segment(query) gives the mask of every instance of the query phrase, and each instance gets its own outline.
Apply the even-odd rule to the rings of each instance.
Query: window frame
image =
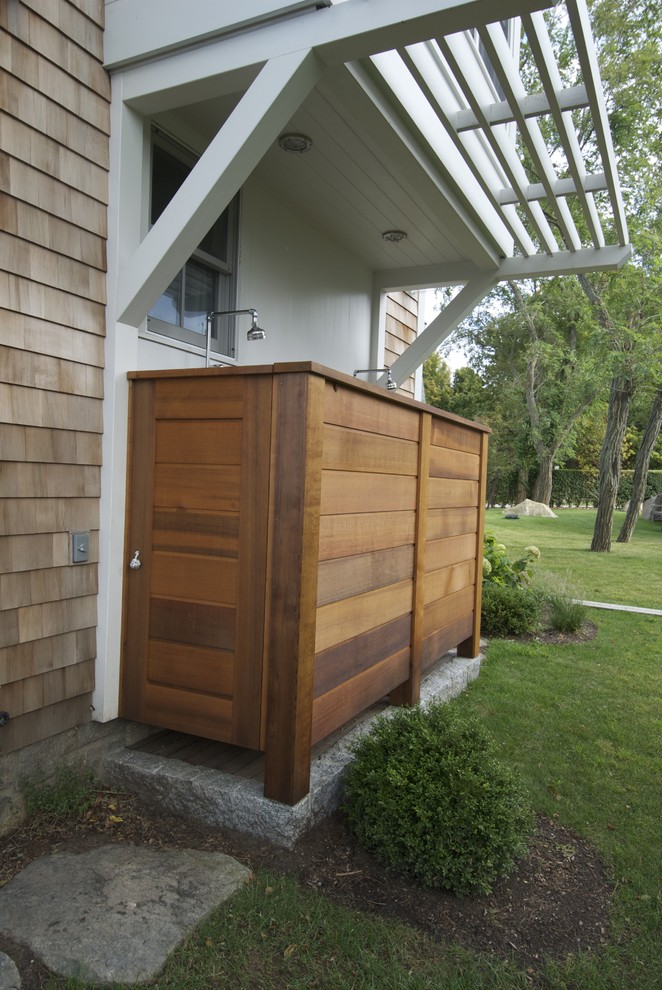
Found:
[[[227,216],[227,231],[225,239],[225,258],[217,257],[200,247],[196,248],[177,275],[183,281],[179,293],[179,323],[172,323],[149,312],[141,334],[144,338],[194,354],[205,355],[207,346],[206,329],[202,333],[183,326],[187,271],[191,262],[212,271],[215,276],[212,311],[229,310],[236,307],[236,274],[238,255],[239,193],[224,211]],[[154,146],[158,147],[166,154],[182,162],[191,171],[199,156],[160,128],[153,125],[150,136],[150,157],[148,206],[150,227],[152,225]],[[211,351],[215,363],[237,363],[237,337],[234,318],[213,321],[211,335]],[[221,347],[221,342],[227,343],[227,354]],[[156,302],[163,298],[164,292]]]

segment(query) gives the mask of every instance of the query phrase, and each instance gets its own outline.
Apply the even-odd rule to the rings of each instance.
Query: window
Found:
[[[173,338],[186,344],[202,347],[206,346],[207,312],[233,308],[233,273],[235,265],[237,205],[235,200],[214,224],[191,257],[150,311],[147,324],[150,331]],[[192,154],[156,130],[152,140],[151,196],[150,221],[153,225],[193,168],[196,159]],[[213,352],[225,359],[235,360],[236,356],[234,320],[229,318],[213,320],[211,346]]]

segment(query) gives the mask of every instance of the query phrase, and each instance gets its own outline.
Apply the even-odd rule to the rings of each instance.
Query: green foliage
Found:
[[[482,590],[481,623],[481,630],[484,635],[497,638],[518,637],[534,631],[539,627],[542,605],[542,598],[531,589],[484,582]]]
[[[531,577],[530,566],[532,561],[540,558],[540,552],[536,546],[528,546],[525,550],[524,555],[513,562],[509,559],[505,545],[496,541],[496,537],[489,533],[485,533],[483,548],[483,582],[493,584],[512,587],[518,587],[528,584]]]
[[[26,812],[29,817],[44,816],[59,818],[82,815],[94,805],[98,784],[92,771],[78,771],[67,765],[61,765],[52,780],[47,780],[42,777],[29,778],[23,781],[21,786]]]
[[[596,473],[572,468],[559,468],[553,472],[552,494],[550,502],[551,506],[596,506],[598,498],[598,481]],[[502,470],[488,473],[487,485],[488,501],[489,505],[513,505],[517,500],[518,473],[513,470]],[[633,482],[633,470],[626,470],[621,473],[616,506],[621,509],[631,497]],[[662,491],[662,471],[649,471],[644,498],[650,498]]]
[[[349,824],[363,845],[383,862],[417,878],[427,886],[441,887],[463,895],[472,891],[489,892],[495,880],[511,870],[517,858],[526,852],[526,839],[534,822],[522,787],[515,773],[496,758],[492,741],[478,719],[464,713],[452,703],[398,710],[377,720],[370,733],[357,746],[347,779],[347,812]]]
[[[580,631],[586,620],[588,610],[581,602],[571,600],[563,596],[555,596],[550,603],[549,621],[552,628],[559,632],[573,634]]]

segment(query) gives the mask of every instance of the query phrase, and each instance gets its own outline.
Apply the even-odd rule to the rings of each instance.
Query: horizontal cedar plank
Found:
[[[17,610],[18,616],[19,642],[27,642],[81,629],[95,627],[97,620],[97,604],[96,595],[54,602],[48,602],[24,607]]]
[[[235,637],[236,609],[218,605],[166,599],[151,598],[149,609],[149,638],[190,644],[197,646],[234,651]]]
[[[208,738],[227,742],[231,741],[233,704],[232,700],[214,695],[206,695],[164,685],[147,683],[141,708],[141,721],[154,725]]]
[[[4,574],[58,567],[65,567],[71,564],[71,539],[69,533],[26,534],[0,538],[0,573]],[[90,561],[98,561],[98,533],[90,532]]]
[[[103,373],[102,369],[41,354],[34,354],[21,349],[0,346],[0,361],[3,382],[30,387],[99,399],[103,399]]]
[[[242,422],[238,420],[186,420],[156,420],[156,448],[155,459],[156,463],[228,465],[237,465],[241,464]]]
[[[317,605],[322,605],[404,580],[413,577],[414,559],[414,547],[409,545],[364,554],[321,561],[319,567]]]
[[[61,106],[46,94],[38,91],[31,87],[14,75],[0,68],[0,91],[6,94],[5,109],[13,116],[21,119],[23,123],[52,139],[64,147],[88,159],[107,171],[109,167],[109,143],[107,134],[92,126],[82,119]]]
[[[479,455],[481,450],[481,441],[482,433],[460,424],[434,417],[432,422],[431,445],[436,446],[451,448]]]
[[[441,657],[471,635],[473,628],[473,611],[454,620],[447,625],[432,632],[424,641],[422,647],[422,669],[426,670]]]
[[[243,381],[241,377],[228,376],[221,378],[162,378],[155,381],[155,416],[156,420],[173,419],[239,419],[243,417],[244,399]]]
[[[52,462],[63,464],[101,465],[101,436],[97,434],[65,430],[53,430],[44,428],[20,426],[0,423],[0,449],[3,460],[22,462]]]
[[[45,354],[52,358],[58,358],[75,361],[78,365],[85,364],[97,368],[104,368],[104,338],[94,333],[86,333],[69,326],[63,326],[48,320],[37,319],[16,311],[0,308],[0,320],[3,330],[3,342],[7,345],[32,353]]]
[[[322,468],[327,469],[415,476],[417,472],[418,454],[418,444],[412,441],[325,424],[323,435],[323,453]]]
[[[23,0],[27,7],[40,16],[31,20],[31,41],[36,44],[40,41],[45,48],[52,36],[53,57],[60,46],[55,47],[59,34],[63,35],[101,61],[103,57],[102,32],[95,24],[90,22],[76,4],[64,3],[53,4],[52,0]]]
[[[201,511],[197,512],[180,509],[156,509],[153,514],[152,543],[153,549],[180,552],[202,553],[237,558],[239,545],[239,514],[235,512],[225,514]]]
[[[73,428],[86,432],[102,433],[102,400],[45,391],[38,389],[0,383],[0,406],[3,410],[3,421],[15,424],[67,430]]]
[[[430,453],[430,477],[438,478],[461,479],[477,481],[480,475],[480,460],[478,455],[441,447],[431,446]]]
[[[99,503],[97,497],[87,498],[24,498],[18,499],[0,498],[0,535],[41,534],[62,531],[93,530],[99,528]]]
[[[107,169],[101,167],[87,156],[83,156],[69,149],[49,136],[29,126],[24,121],[0,111],[0,128],[3,133],[3,148],[14,158],[22,161],[37,170],[59,180],[62,184],[73,188],[95,200],[104,203],[108,203],[108,192]]]
[[[54,705],[62,701],[90,692],[94,689],[94,660],[84,662],[49,671],[3,686],[2,695],[2,702],[13,718]]]
[[[96,652],[96,630],[93,628],[77,631],[0,649],[0,683],[6,684],[55,669],[95,658]]]
[[[36,169],[19,159],[10,157],[8,163],[5,191],[10,195],[85,230],[102,237],[107,237],[107,207],[105,203],[78,191],[71,186],[65,186],[58,179]]]
[[[383,624],[357,637],[317,654],[315,658],[314,683],[313,696],[319,697],[396,652],[407,649],[410,645],[411,631],[411,614],[406,614]]]
[[[361,673],[348,682],[314,700],[313,706],[312,745],[322,739],[389,693],[406,680],[409,674],[409,647],[384,660],[380,664]]]
[[[424,609],[423,626],[423,640],[438,630],[445,627],[450,623],[463,616],[473,612],[474,600],[474,589],[472,585],[451,594],[446,598],[426,605]]]
[[[436,509],[428,511],[426,523],[426,539],[430,541],[458,535],[477,532],[477,520],[478,516],[477,507],[468,507],[464,508],[452,507],[445,509]]]
[[[321,515],[332,514],[410,510],[415,510],[417,485],[416,478],[397,474],[389,475],[351,471],[336,471],[322,470]]]
[[[478,502],[478,482],[466,480],[430,478],[428,493],[428,509],[434,509],[452,507],[476,506]]]
[[[347,599],[317,608],[317,619],[315,641],[315,655],[330,647],[358,636],[390,620],[411,612],[413,582],[408,580]]]
[[[0,264],[3,270],[41,285],[49,286],[54,289],[66,291],[70,295],[104,304],[106,300],[105,273],[79,261],[62,256],[46,248],[35,245],[26,240],[0,232]]]
[[[432,572],[459,562],[475,559],[476,549],[476,541],[475,534],[468,534],[455,537],[449,537],[444,539],[432,541],[426,544],[425,555],[425,572]]]
[[[413,544],[415,532],[415,512],[400,512],[372,514],[368,513],[326,516],[320,518],[319,559],[323,560],[345,556],[358,555],[384,549]]]
[[[233,687],[234,653],[194,647],[189,644],[178,644],[150,641],[148,648],[147,677],[150,682],[231,698]]]
[[[394,404],[386,392],[384,398],[355,391],[329,382],[325,387],[324,398],[324,423],[328,424],[390,437],[417,442],[419,433],[418,424],[419,412]]]
[[[154,506],[160,508],[179,508],[199,510],[238,511],[240,506],[240,467],[235,465],[217,467],[208,465],[197,466],[193,472],[188,465],[156,464],[154,472]]]
[[[97,465],[55,464],[36,464],[21,462],[8,462],[2,466],[2,495],[7,498],[32,497],[36,492],[48,498],[55,497],[94,497],[100,495],[100,473]]]
[[[182,599],[235,606],[237,602],[237,560],[213,556],[153,551],[151,562],[151,577],[150,590],[155,597]]]
[[[51,737],[61,732],[90,722],[92,713],[92,694],[88,693],[10,720],[2,729],[2,750],[3,754],[15,751],[31,744]]]
[[[467,560],[426,574],[424,584],[424,604],[427,605],[439,599],[445,598],[457,591],[473,585],[475,574],[475,560]]]
[[[66,254],[69,258],[101,271],[105,271],[107,263],[105,239],[87,231],[30,204],[9,197],[0,192],[0,219],[5,230],[31,244],[38,245],[58,254]],[[2,83],[2,73],[0,69],[0,86]],[[103,143],[107,144],[106,137],[102,136]]]
[[[0,606],[4,610],[52,601],[96,594],[98,589],[97,568],[95,563],[78,565],[74,567],[65,566],[38,570],[14,571],[0,574]]]

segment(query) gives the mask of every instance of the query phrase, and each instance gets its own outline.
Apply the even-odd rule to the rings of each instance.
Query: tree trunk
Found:
[[[606,552],[610,551],[613,518],[621,472],[622,446],[627,426],[630,406],[634,387],[632,379],[619,377],[612,380],[609,403],[606,431],[601,449],[599,471],[599,499],[593,537],[590,549],[594,552]]]
[[[551,499],[553,476],[554,454],[548,453],[543,453],[540,457],[538,474],[534,485],[533,496],[533,500],[549,505]]]
[[[517,484],[516,505],[523,501],[528,497],[528,476],[529,472],[528,467],[519,464],[517,471]]]
[[[617,542],[625,543],[630,542],[631,537],[638,519],[644,497],[649,466],[650,458],[662,425],[662,386],[659,386],[654,398],[648,420],[637,455],[635,463],[632,494],[624,522],[617,538]]]

